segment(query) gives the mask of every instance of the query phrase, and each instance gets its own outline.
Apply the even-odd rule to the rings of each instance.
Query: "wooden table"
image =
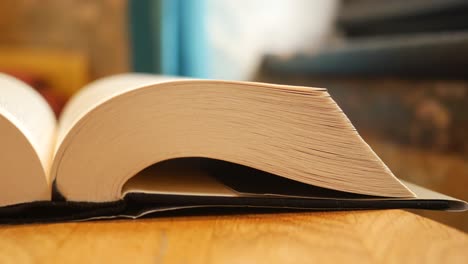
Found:
[[[378,211],[332,212],[320,212],[215,216],[168,217],[134,220],[122,220],[91,222],[12,226],[0,226],[0,263],[87,263],[91,262],[104,263],[298,263],[353,263],[357,261],[363,263],[468,263],[468,236],[460,231],[405,211],[396,210]]]

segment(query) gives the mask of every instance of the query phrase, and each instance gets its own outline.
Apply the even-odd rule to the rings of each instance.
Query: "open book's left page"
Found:
[[[45,100],[34,89],[10,76],[0,74],[0,129],[1,133],[0,142],[2,147],[0,153],[0,206],[24,202],[50,199],[50,190],[51,182],[48,177],[52,159],[53,146],[55,142],[56,119],[51,109]]]

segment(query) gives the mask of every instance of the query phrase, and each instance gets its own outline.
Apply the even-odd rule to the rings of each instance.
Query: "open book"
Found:
[[[126,74],[106,78],[89,84],[70,100],[58,122],[47,104],[32,88],[7,75],[0,75],[0,221],[40,221],[122,216],[135,217],[149,212],[198,207],[250,207],[314,209],[419,208],[457,211],[467,209],[467,203],[400,181],[361,138],[353,126],[325,89],[257,83],[183,79],[148,75]]]

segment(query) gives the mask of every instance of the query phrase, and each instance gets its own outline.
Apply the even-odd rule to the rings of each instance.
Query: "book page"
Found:
[[[122,192],[122,198],[128,193],[140,193],[157,194],[180,195],[211,196],[228,197],[239,197],[238,193],[218,180],[205,170],[191,166],[185,162],[179,162],[171,160],[147,168],[139,173],[124,185]]]
[[[241,165],[310,185],[345,192],[367,195],[391,197],[414,197],[413,193],[398,180],[359,135],[341,110],[323,88],[315,88],[210,80],[184,80],[155,76],[126,74],[103,79],[85,87],[67,106],[59,123],[58,140],[51,174],[63,196],[76,201],[114,201],[122,198],[122,189],[128,180],[147,167],[169,159],[189,157],[199,157],[221,160]]]
[[[43,97],[31,87],[24,83],[10,76],[0,73],[0,113],[16,125],[31,143],[38,155],[47,174],[51,163],[51,156],[55,139],[56,120],[52,110]]]
[[[82,90],[70,99],[61,115],[59,122],[59,126],[56,146],[55,151],[59,148],[60,144],[73,126],[77,122],[87,113],[104,102],[115,96],[147,85],[165,82],[175,80],[181,80],[182,78],[144,74],[122,74],[101,79],[97,81],[93,82],[82,88]]]

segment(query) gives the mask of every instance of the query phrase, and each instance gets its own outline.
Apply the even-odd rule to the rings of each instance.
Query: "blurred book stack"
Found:
[[[468,72],[468,1],[417,0],[391,1],[347,0],[343,1],[335,26],[338,37],[324,49],[307,53],[298,53],[292,56],[268,55],[256,79],[260,81],[326,87],[360,132],[391,169],[400,177],[462,198],[467,200],[468,172]],[[459,219],[430,214],[435,218],[468,231],[468,215]]]

